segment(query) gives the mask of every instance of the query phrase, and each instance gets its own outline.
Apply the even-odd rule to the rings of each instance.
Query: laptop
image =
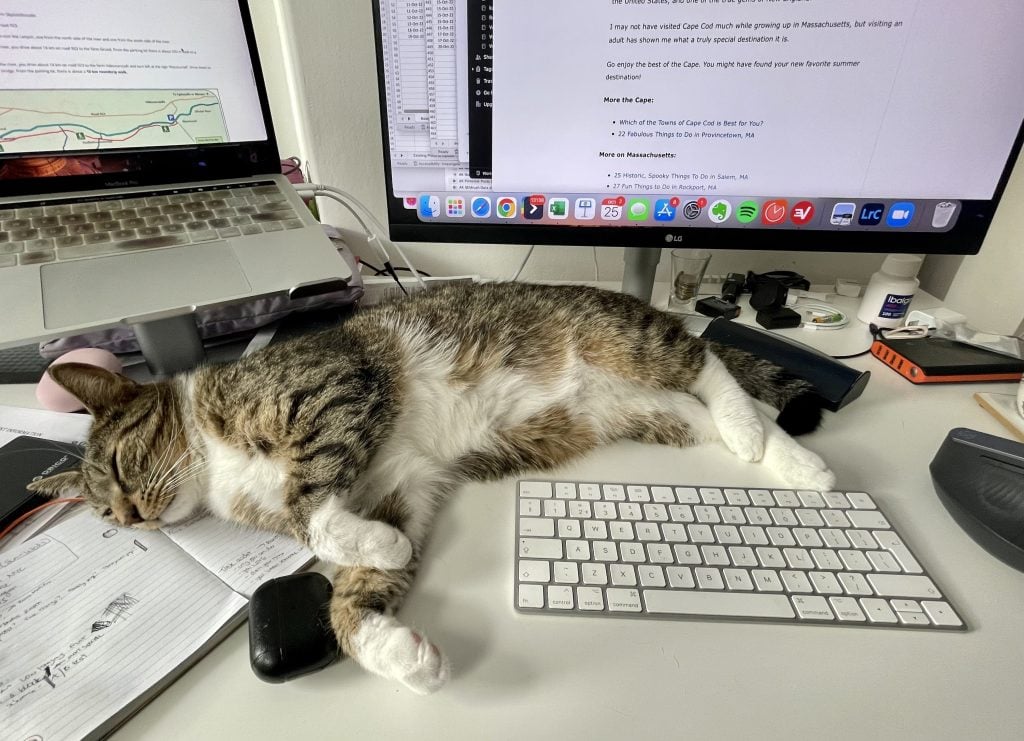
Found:
[[[195,310],[273,295],[310,296],[343,288],[352,272],[282,173],[248,9],[245,0],[139,0],[131,3],[95,0],[87,14],[69,13],[63,4],[15,0],[4,7],[18,22],[0,88],[0,348],[124,324],[138,325],[168,317],[181,317]]]

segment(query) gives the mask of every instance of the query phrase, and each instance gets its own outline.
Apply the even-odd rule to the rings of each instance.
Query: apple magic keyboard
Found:
[[[555,615],[598,615],[623,617],[721,619],[927,629],[965,630],[964,622],[871,497],[863,492],[851,492],[596,483],[564,481],[518,481],[514,601],[519,612]]]

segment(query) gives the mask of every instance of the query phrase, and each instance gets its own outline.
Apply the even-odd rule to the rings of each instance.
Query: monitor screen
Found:
[[[267,142],[270,137],[250,46],[248,19],[239,0],[106,0],[90,3],[87,12],[69,12],[68,4],[54,1],[8,0],[0,13],[0,174],[0,180],[84,176],[140,169],[161,154],[250,142]]]
[[[1006,0],[932,0],[558,0],[377,0],[375,6],[391,237],[406,240],[657,246],[683,241],[687,246],[797,250],[971,254],[979,249],[1021,145],[1024,116],[1024,5]]]

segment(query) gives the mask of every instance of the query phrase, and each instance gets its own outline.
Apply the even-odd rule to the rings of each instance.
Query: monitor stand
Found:
[[[656,270],[661,258],[661,248],[641,247],[627,247],[624,251],[624,261],[625,265],[622,283],[622,292],[636,297],[647,303],[651,300],[655,278]]]
[[[193,312],[190,311],[182,314],[157,317],[149,317],[130,323],[148,367],[154,378],[160,379],[168,377],[175,373],[193,368],[207,360]]]

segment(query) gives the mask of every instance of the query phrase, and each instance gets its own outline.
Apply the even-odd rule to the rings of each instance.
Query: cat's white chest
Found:
[[[285,489],[288,476],[284,466],[280,463],[262,455],[252,455],[248,452],[226,444],[208,436],[204,436],[209,475],[208,484],[208,506],[217,515],[227,518],[243,499],[265,512],[280,512],[285,510]]]

